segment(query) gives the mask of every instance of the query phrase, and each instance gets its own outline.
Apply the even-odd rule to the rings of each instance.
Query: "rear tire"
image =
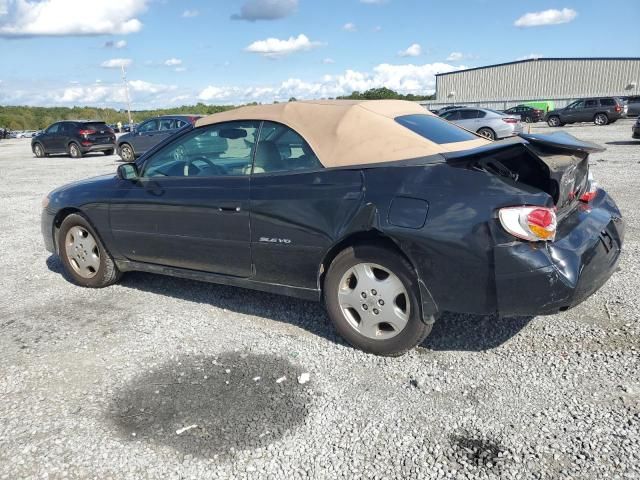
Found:
[[[90,224],[81,214],[70,214],[63,221],[58,232],[57,243],[60,257],[69,279],[74,283],[80,286],[92,288],[101,288],[111,285],[117,281],[121,275],[111,256]]]
[[[75,143],[70,143],[68,147],[68,151],[69,155],[73,158],[82,158],[83,154],[79,146]]]
[[[324,284],[323,292],[325,305],[329,316],[338,333],[353,346],[369,353],[387,356],[399,356],[418,345],[431,333],[432,324],[425,324],[422,319],[417,278],[411,265],[400,255],[386,248],[367,244],[361,244],[345,249],[336,256],[328,270]]]
[[[557,116],[550,116],[547,121],[548,126],[553,128],[554,127],[560,127],[561,125],[560,118]]]
[[[135,161],[135,154],[133,149],[129,144],[125,143],[121,145],[119,150],[119,154],[122,160],[126,162],[131,162]]]
[[[607,115],[603,113],[599,113],[594,116],[594,120],[593,121],[595,125],[599,126],[603,126],[609,124],[609,120]]]
[[[482,136],[490,140],[496,140],[496,134],[491,128],[485,127],[478,129],[477,133]]]

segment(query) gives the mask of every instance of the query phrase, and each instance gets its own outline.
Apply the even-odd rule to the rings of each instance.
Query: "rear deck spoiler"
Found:
[[[566,154],[576,153],[585,154],[605,151],[606,148],[594,143],[581,140],[565,132],[557,132],[546,134],[522,134],[519,136],[497,141],[485,146],[468,150],[462,151],[445,152],[440,154],[447,160],[456,160],[500,150],[507,149],[519,144],[525,145],[529,144],[536,149],[536,148],[555,150],[559,150]]]

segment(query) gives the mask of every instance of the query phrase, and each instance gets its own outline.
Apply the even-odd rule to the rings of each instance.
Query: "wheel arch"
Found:
[[[421,316],[424,322],[430,324],[434,322],[434,315],[439,311],[427,287],[421,278],[415,264],[396,241],[391,237],[376,229],[354,232],[349,234],[338,241],[327,250],[318,268],[318,286],[321,298],[324,298],[324,285],[327,272],[331,264],[337,255],[345,249],[355,245],[370,244],[390,249],[406,260],[411,266],[416,276],[420,288],[419,295],[421,307]]]

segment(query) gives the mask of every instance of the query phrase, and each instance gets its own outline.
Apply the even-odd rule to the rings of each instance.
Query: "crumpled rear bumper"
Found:
[[[559,224],[556,241],[545,243],[514,242],[507,244],[497,245],[494,249],[497,310],[500,315],[544,315],[566,310],[582,302],[600,288],[615,271],[622,247],[625,226],[618,208],[605,191],[600,189],[595,199],[590,204],[582,204]]]

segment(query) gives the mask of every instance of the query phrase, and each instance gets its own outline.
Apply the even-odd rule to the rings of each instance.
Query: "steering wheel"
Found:
[[[223,167],[214,163],[208,158],[202,156],[198,156],[190,160],[185,163],[185,172],[187,172],[190,165],[196,163],[194,162],[200,161],[204,163],[212,170],[214,175],[226,175],[227,173],[226,169]]]

